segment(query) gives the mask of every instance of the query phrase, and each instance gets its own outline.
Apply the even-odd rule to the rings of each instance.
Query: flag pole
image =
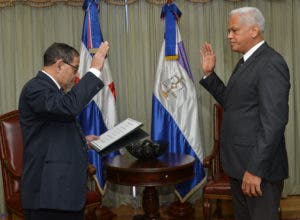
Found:
[[[125,10],[126,24],[126,30],[128,34],[128,3],[127,5],[128,1],[129,0],[125,0]]]

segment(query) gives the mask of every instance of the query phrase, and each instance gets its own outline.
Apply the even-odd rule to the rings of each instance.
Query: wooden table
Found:
[[[188,155],[172,154],[168,154],[155,160],[140,160],[130,159],[121,155],[109,159],[105,161],[106,177],[107,180],[115,184],[131,186],[144,186],[142,205],[145,213],[143,216],[136,216],[132,219],[150,219],[152,220],[159,219],[159,200],[158,193],[155,187],[163,185],[177,184],[193,178],[194,174],[194,158]]]

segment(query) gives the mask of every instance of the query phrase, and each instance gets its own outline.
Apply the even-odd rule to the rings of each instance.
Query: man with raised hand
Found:
[[[278,208],[283,187],[283,180],[288,177],[288,164],[284,133],[288,118],[288,101],[290,86],[290,79],[288,67],[282,56],[266,43],[263,36],[265,20],[262,14],[256,7],[244,7],[230,11],[228,23],[228,38],[232,50],[242,54],[242,58],[236,66],[226,86],[214,72],[216,60],[212,46],[206,42],[201,49],[203,77],[200,82],[222,106],[224,110],[221,134],[221,159],[223,168],[230,177],[231,188],[233,199],[234,211],[236,220],[279,220]]]

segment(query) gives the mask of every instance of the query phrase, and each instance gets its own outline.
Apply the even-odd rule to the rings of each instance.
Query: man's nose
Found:
[[[229,31],[227,35],[227,38],[230,39],[231,39],[233,34],[232,35],[232,31]]]

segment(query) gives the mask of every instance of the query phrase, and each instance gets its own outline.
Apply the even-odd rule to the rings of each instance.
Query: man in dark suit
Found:
[[[223,169],[230,175],[230,179],[236,220],[278,220],[278,208],[283,186],[283,180],[288,177],[288,162],[284,134],[286,125],[288,121],[288,101],[290,85],[289,69],[281,55],[264,42],[263,35],[265,21],[263,15],[257,8],[245,7],[230,11],[228,25],[228,37],[232,51],[243,54],[242,58],[234,70],[226,87],[214,71],[216,59],[212,47],[209,43],[205,43],[201,49],[202,61],[202,69],[205,76],[200,81],[201,85],[205,87],[222,106],[224,110],[221,135],[221,158]]]
[[[20,118],[24,141],[23,170],[21,192],[22,205],[25,213],[25,220],[83,220],[83,208],[85,204],[86,198],[87,167],[88,163],[87,154],[87,144],[80,127],[77,122],[76,117],[83,109],[93,97],[103,86],[101,69],[102,70],[105,58],[109,48],[108,42],[104,42],[100,46],[93,58],[89,72],[74,86],[70,89],[70,87],[77,73],[79,64],[79,53],[73,48],[68,45],[61,43],[55,43],[48,48],[44,54],[44,66],[42,70],[38,72],[37,76],[26,83],[21,93],[19,103]],[[61,90],[71,89],[66,94]]]

